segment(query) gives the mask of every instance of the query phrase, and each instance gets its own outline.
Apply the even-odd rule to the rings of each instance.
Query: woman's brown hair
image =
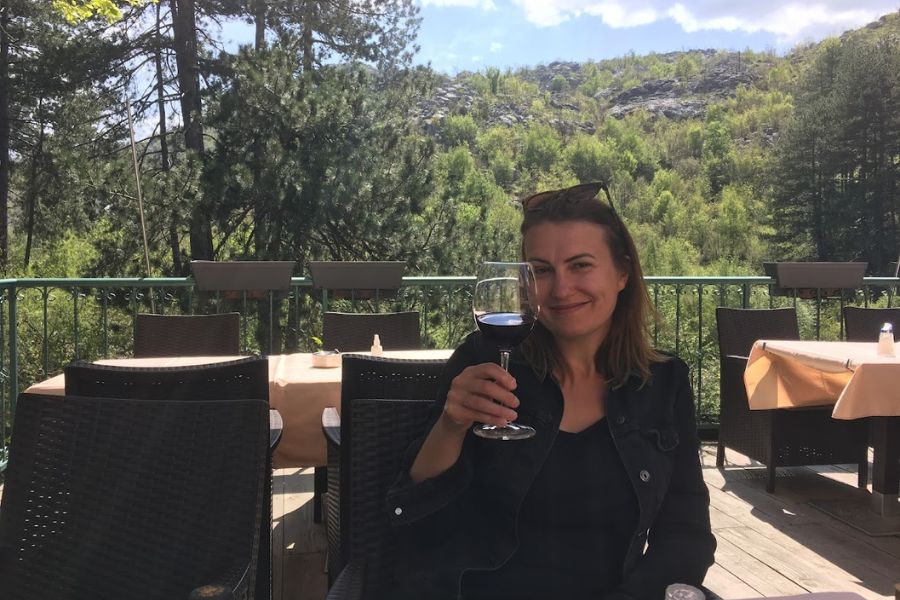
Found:
[[[607,186],[600,181],[562,189],[537,193],[522,200],[524,216],[521,226],[523,260],[524,256],[524,237],[531,228],[543,223],[586,222],[601,226],[614,262],[619,270],[628,275],[626,285],[619,293],[608,333],[598,349],[595,358],[597,369],[612,387],[621,387],[631,376],[638,375],[643,386],[650,378],[650,363],[666,360],[650,345],[649,322],[654,313],[633,239],[613,206]],[[552,371],[559,361],[558,352],[551,333],[538,321],[532,334],[522,345],[524,356],[541,377]],[[597,195],[601,190],[605,193],[608,204],[598,199]]]

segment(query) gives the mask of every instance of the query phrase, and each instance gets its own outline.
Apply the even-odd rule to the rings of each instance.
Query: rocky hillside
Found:
[[[635,111],[644,111],[655,116],[675,120],[696,118],[702,115],[709,104],[733,96],[739,86],[755,83],[777,58],[769,57],[761,61],[758,54],[750,60],[738,53],[704,50],[636,58],[611,60],[598,63],[555,62],[498,76],[513,77],[535,87],[533,98],[500,92],[486,95],[478,84],[488,79],[490,74],[464,72],[445,80],[435,88],[433,96],[421,103],[419,117],[429,131],[437,131],[447,115],[472,114],[481,127],[508,126],[539,120],[548,123],[565,134],[579,130],[589,133],[595,132],[598,114],[621,118]],[[534,100],[542,99],[543,110],[535,110]],[[589,85],[599,81],[608,84],[595,90]],[[670,76],[659,77],[659,72]]]

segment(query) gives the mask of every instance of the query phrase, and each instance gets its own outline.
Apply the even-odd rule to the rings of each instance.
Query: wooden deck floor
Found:
[[[716,563],[708,573],[706,585],[727,600],[760,596],[765,597],[823,591],[853,591],[868,599],[893,599],[895,583],[900,583],[900,535],[871,537],[811,506],[810,500],[854,498],[856,474],[842,467],[780,469],[775,495],[766,494],[764,469],[729,451],[726,468],[723,472],[714,467],[715,446],[705,446],[703,451],[704,473],[710,492],[713,530],[718,540]],[[323,600],[326,590],[324,563],[325,536],[323,526],[312,524],[311,494],[313,482],[313,470],[278,470],[275,480],[275,600]]]

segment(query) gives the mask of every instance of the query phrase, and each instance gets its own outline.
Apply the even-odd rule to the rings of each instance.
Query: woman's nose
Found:
[[[564,273],[555,273],[550,290],[551,297],[558,298],[562,298],[568,295],[572,288],[571,279]]]

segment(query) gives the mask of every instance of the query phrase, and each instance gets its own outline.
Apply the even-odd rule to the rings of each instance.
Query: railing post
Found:
[[[104,288],[100,288],[101,292],[101,324],[103,329],[102,334],[102,355],[106,357],[109,353],[108,348],[109,342],[108,327],[109,329],[108,316],[108,311],[109,291]]]
[[[73,326],[74,348],[75,360],[80,360],[79,320],[78,303],[78,291],[77,286],[72,289],[73,307]]]
[[[698,408],[702,399],[702,384],[703,362],[703,283],[697,285],[698,291],[698,324],[697,347],[698,356],[697,361],[697,384],[696,403]]]
[[[43,334],[42,343],[42,364],[43,374],[45,378],[49,376],[49,346],[48,323],[48,305],[50,292],[48,287],[43,287],[41,292],[42,298],[42,309],[43,323],[42,330]]]
[[[10,289],[9,304],[9,362],[10,366],[9,370],[10,392],[10,412],[11,422],[14,422],[15,412],[18,393],[18,374],[17,347],[18,343],[17,330],[17,287],[11,284]]]
[[[680,356],[680,328],[681,316],[680,312],[681,306],[681,292],[682,288],[681,284],[675,284],[676,300],[675,330],[675,352],[676,356]]]
[[[269,344],[268,353],[269,355],[273,354],[274,344],[274,291],[269,289],[268,296],[269,303],[268,318],[268,340]]]
[[[816,340],[820,340],[820,329],[821,309],[821,305],[822,301],[821,296],[821,289],[816,287]]]

